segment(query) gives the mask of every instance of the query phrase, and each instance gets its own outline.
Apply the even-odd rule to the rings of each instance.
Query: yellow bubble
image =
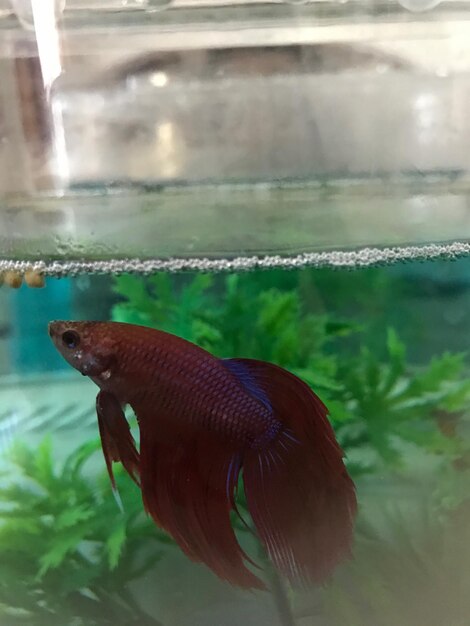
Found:
[[[43,288],[45,285],[45,279],[43,274],[35,270],[27,270],[24,275],[25,282],[29,287],[34,288]]]
[[[4,284],[12,288],[17,289],[21,287],[23,279],[21,273],[14,271],[6,271],[3,276]]]

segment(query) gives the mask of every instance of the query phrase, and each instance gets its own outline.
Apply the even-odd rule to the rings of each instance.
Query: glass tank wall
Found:
[[[7,626],[229,626],[242,623],[271,626],[465,626],[469,620],[470,385],[468,353],[470,290],[469,120],[470,84],[470,3],[427,0],[276,2],[200,0],[0,0],[0,283],[0,472],[0,624]],[[46,326],[52,319],[120,321],[163,330],[197,344],[219,358],[251,358],[277,364],[303,380],[324,402],[359,499],[352,552],[323,584],[297,588],[274,570],[253,527],[241,479],[236,504],[245,522],[233,516],[234,531],[268,590],[248,592],[220,580],[207,566],[189,561],[175,541],[144,513],[141,492],[117,462],[114,467],[118,492],[113,494],[100,445],[95,399],[99,388],[68,365],[52,345]],[[125,412],[137,441],[140,431],[130,408]]]
[[[221,2],[176,0],[167,6],[160,2],[3,0],[0,21],[0,69],[1,95],[0,188],[4,209],[0,215],[0,242],[8,259],[44,260],[132,258],[148,259],[307,253],[312,251],[451,241],[468,235],[468,188],[470,124],[466,106],[470,98],[470,32],[467,2],[443,2],[431,9],[428,0],[358,2]]]

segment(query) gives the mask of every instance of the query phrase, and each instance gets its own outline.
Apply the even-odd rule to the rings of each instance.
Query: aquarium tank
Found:
[[[18,626],[467,626],[470,618],[470,160],[470,1],[461,0],[0,0],[0,503],[0,625]],[[177,541],[146,514],[140,489],[118,462],[111,462],[116,488],[112,489],[102,451],[95,403],[98,387],[67,364],[48,337],[50,320],[123,322],[173,334],[202,348],[219,359],[254,359],[280,366],[303,381],[324,403],[358,497],[351,553],[319,584],[295,585],[275,569],[258,534],[243,487],[243,470],[234,501],[233,529],[266,589],[242,589],[219,578],[211,568],[188,558]],[[139,423],[129,406],[124,414],[138,443]]]

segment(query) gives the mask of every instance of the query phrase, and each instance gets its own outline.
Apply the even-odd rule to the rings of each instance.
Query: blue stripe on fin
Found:
[[[240,382],[246,389],[246,390],[263,404],[270,411],[272,411],[272,406],[268,396],[264,390],[258,383],[250,371],[249,367],[238,359],[222,359],[221,361],[226,368],[234,375],[235,375]]]

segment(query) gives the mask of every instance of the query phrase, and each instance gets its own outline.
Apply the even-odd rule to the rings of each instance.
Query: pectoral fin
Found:
[[[113,474],[112,463],[120,461],[126,470],[137,485],[140,485],[140,460],[138,452],[127,421],[122,408],[118,400],[113,394],[101,390],[96,399],[96,406],[100,433],[103,452],[109,476],[114,490],[116,490],[115,480]]]

